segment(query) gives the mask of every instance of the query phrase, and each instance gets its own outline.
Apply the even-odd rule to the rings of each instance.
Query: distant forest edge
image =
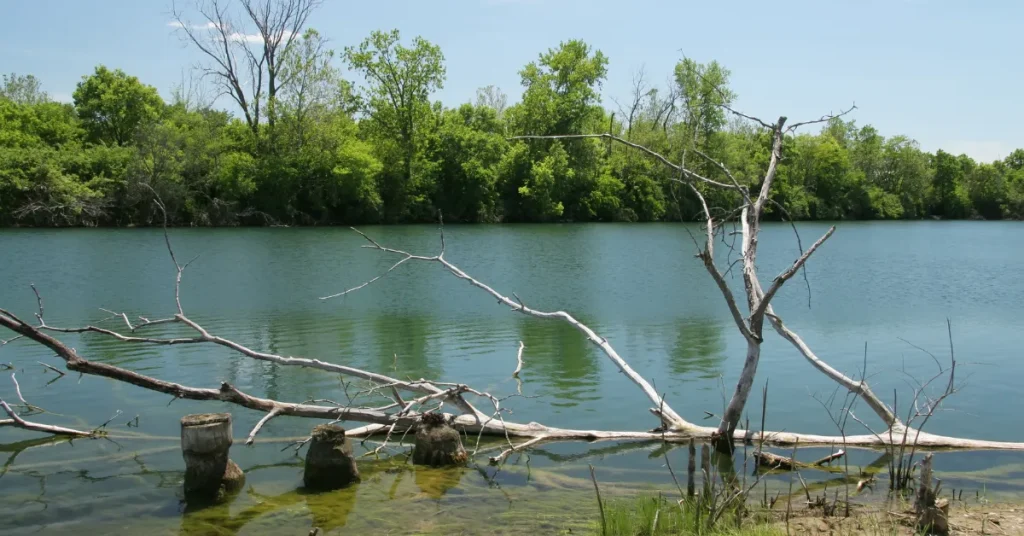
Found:
[[[521,70],[522,100],[513,104],[493,85],[479,90],[475,101],[451,109],[430,98],[446,79],[441,49],[420,37],[404,42],[397,31],[375,32],[359,45],[332,52],[321,35],[311,28],[300,35],[277,35],[275,44],[232,41],[226,32],[214,54],[226,54],[234,72],[221,71],[213,60],[203,84],[176,87],[170,102],[131,75],[99,65],[76,86],[72,104],[51,101],[32,75],[4,75],[0,92],[0,226],[147,226],[163,221],[152,201],[154,189],[165,203],[172,226],[309,225],[434,222],[440,212],[446,222],[690,221],[701,214],[695,194],[671,180],[667,167],[641,153],[602,139],[509,141],[512,136],[612,133],[645,146],[708,177],[727,181],[719,168],[693,153],[694,147],[726,165],[740,182],[757,189],[768,160],[771,134],[722,110],[737,97],[729,88],[729,71],[716,62],[702,64],[683,57],[665,87],[655,87],[641,70],[635,74],[632,94],[605,104],[598,93],[606,75],[607,57],[575,39],[545,52]],[[1021,219],[1024,214],[1024,150],[1016,150],[1004,160],[986,163],[940,151],[927,154],[908,136],[883,137],[874,128],[836,119],[816,133],[798,132],[786,142],[769,216],[800,220],[885,219]],[[701,186],[711,206],[736,206],[733,192]],[[237,106],[236,114],[214,109],[208,95],[227,95]],[[340,61],[367,80],[361,87],[340,77]],[[195,44],[210,37],[182,23]]]

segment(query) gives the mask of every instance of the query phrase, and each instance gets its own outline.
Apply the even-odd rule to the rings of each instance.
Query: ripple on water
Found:
[[[649,400],[572,326],[519,315],[437,267],[409,264],[342,300],[319,301],[317,297],[358,284],[387,269],[395,259],[359,249],[361,239],[339,229],[180,230],[171,233],[182,257],[203,253],[186,275],[181,296],[188,315],[212,332],[260,351],[315,358],[412,378],[426,377],[465,382],[503,396],[517,391],[511,374],[520,340],[524,342],[523,397],[505,401],[517,420],[583,428],[650,429]],[[510,468],[465,472],[438,499],[420,487],[413,472],[381,472],[357,489],[343,517],[340,499],[295,494],[299,473],[285,440],[308,433],[313,422],[281,418],[269,422],[260,437],[272,443],[231,450],[245,467],[260,467],[250,477],[256,493],[217,511],[184,515],[176,509],[182,459],[176,450],[133,457],[156,440],[81,442],[16,451],[25,432],[0,428],[0,460],[14,458],[1,480],[0,522],[5,530],[34,531],[46,500],[54,517],[47,532],[113,532],[235,530],[258,533],[307,526],[325,510],[337,509],[346,529],[379,532],[398,526],[445,532],[480,528],[470,517],[484,510],[496,516],[495,530],[573,526],[577,505],[583,519],[593,519],[586,463],[601,461],[618,485],[670,485],[652,451],[597,450],[603,445],[547,446],[515,459]],[[956,351],[971,382],[929,426],[935,432],[1008,440],[1021,439],[1024,417],[1012,403],[1024,363],[1014,358],[1024,339],[1017,326],[1024,295],[1017,268],[1024,253],[1024,235],[1014,223],[927,223],[844,224],[808,266],[812,303],[801,280],[787,286],[775,301],[777,312],[835,367],[856,376],[863,364],[865,341],[876,393],[906,388],[899,371],[928,372],[935,362],[899,339],[906,339],[945,359],[948,351],[946,317],[952,320]],[[715,287],[689,249],[689,237],[679,225],[621,226],[451,226],[446,257],[480,279],[541,309],[565,309],[596,329],[685,416],[698,421],[705,411],[718,412],[737,375],[745,348]],[[159,230],[0,231],[0,243],[15,262],[0,263],[0,306],[30,317],[36,306],[30,281],[44,293],[48,321],[56,326],[98,322],[107,316],[99,307],[157,319],[173,314],[173,269],[167,261]],[[122,412],[107,428],[165,438],[174,447],[182,415],[193,412],[231,410],[237,438],[243,437],[261,415],[228,405],[180,400],[101,378],[69,376],[47,385],[55,376],[34,362],[59,363],[45,348],[17,341],[0,349],[0,362],[14,361],[26,399],[52,412],[38,418],[54,424],[91,428]],[[335,375],[248,359],[220,346],[129,346],[93,334],[63,338],[85,356],[188,385],[213,388],[225,380],[253,395],[296,401],[318,398],[346,401],[345,389]],[[765,343],[756,387],[769,382],[769,427],[824,433],[835,430],[810,396],[830,394],[834,387],[782,341],[770,334]],[[1021,489],[1017,454],[943,454],[935,459],[957,488]],[[788,227],[767,224],[759,257],[764,273],[778,273],[798,255]],[[435,251],[435,229],[412,226],[368,229],[377,237],[413,251]],[[154,336],[193,336],[180,326],[156,326],[145,331]],[[803,225],[805,237],[826,229],[815,223]],[[72,462],[90,455],[120,459]],[[450,525],[437,511],[456,513]],[[126,426],[138,414],[138,428]],[[867,454],[857,464],[873,463]]]

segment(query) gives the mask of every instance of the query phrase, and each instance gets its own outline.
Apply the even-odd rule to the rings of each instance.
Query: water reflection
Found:
[[[523,317],[516,319],[519,336],[527,349],[524,355],[524,382],[537,381],[556,392],[557,398],[551,398],[551,405],[558,407],[573,407],[581,402],[599,399],[598,391],[599,359],[596,348],[577,329],[566,323]],[[581,322],[596,328],[584,318],[578,318]]]
[[[429,338],[438,334],[434,331],[439,327],[432,322],[432,317],[428,315],[377,315],[368,323],[373,333],[372,358],[376,360],[373,370],[396,372],[396,368],[402,377],[423,378],[441,378],[444,371],[440,364],[429,358],[430,352],[428,345]]]
[[[689,317],[679,321],[675,343],[669,356],[669,364],[671,373],[678,377],[696,377],[695,379],[715,379],[722,373],[721,364],[726,358],[722,324],[711,317]]]
[[[432,499],[439,500],[451,490],[458,486],[468,469],[462,467],[448,468],[440,468],[416,467],[414,479],[416,485],[423,494]]]
[[[189,536],[238,534],[244,529],[257,527],[287,532],[298,532],[316,527],[322,534],[345,528],[361,497],[365,503],[359,510],[361,517],[377,518],[381,527],[396,526],[395,519],[404,515],[377,498],[368,499],[364,496],[386,488],[389,492],[389,500],[415,500],[420,495],[438,503],[453,490],[457,489],[468,469],[462,467],[450,468],[427,468],[384,461],[361,464],[362,481],[340,489],[327,492],[312,492],[299,487],[274,495],[260,493],[251,487],[238,499],[218,504],[186,507],[181,516],[179,534]],[[246,473],[278,468],[302,467],[298,461],[247,468]],[[419,494],[411,494],[409,489],[401,489],[410,472]],[[239,510],[239,503],[252,503]]]

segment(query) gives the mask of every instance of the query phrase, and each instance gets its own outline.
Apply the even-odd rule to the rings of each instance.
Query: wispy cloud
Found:
[[[255,44],[262,43],[263,39],[261,35],[257,33],[251,34],[240,32],[231,32],[227,34],[227,40],[233,42]],[[205,30],[209,31],[218,30],[220,27],[215,22],[208,22],[204,24],[193,25],[187,27],[194,30]],[[176,20],[168,22],[167,26],[174,28],[186,28],[186,24]],[[285,31],[281,39],[285,41],[291,38],[296,34],[290,31]],[[218,34],[212,34],[211,38],[219,41],[222,35]]]

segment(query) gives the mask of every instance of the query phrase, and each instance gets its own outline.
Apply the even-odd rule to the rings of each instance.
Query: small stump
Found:
[[[346,437],[344,428],[336,425],[325,424],[316,426],[312,431],[310,443],[305,461],[304,474],[304,484],[306,488],[313,490],[331,490],[343,487],[360,479],[351,444]]]
[[[423,415],[417,428],[413,457],[413,464],[437,467],[462,465],[467,462],[468,456],[462,444],[460,434],[446,422],[443,414],[432,412]]]
[[[945,499],[938,499],[936,489],[932,489],[932,463],[933,455],[929,452],[921,462],[921,469],[919,475],[919,486],[915,502],[915,511],[917,515],[917,528],[929,535],[949,535],[948,515],[949,511],[949,501]]]
[[[228,412],[220,414],[201,414],[187,415],[181,419],[181,446],[186,467],[184,483],[184,490],[187,498],[209,499],[220,499],[225,495],[239,490],[244,485],[245,477],[239,466],[229,459],[229,449],[233,442],[232,435],[231,416]]]

